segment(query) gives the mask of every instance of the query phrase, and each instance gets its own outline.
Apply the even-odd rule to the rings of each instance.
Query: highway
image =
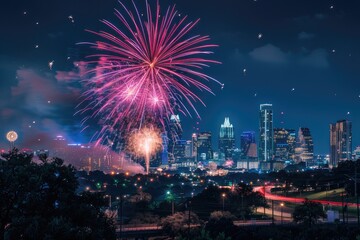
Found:
[[[271,193],[271,189],[275,187],[273,186],[265,186],[265,188],[264,190],[264,186],[257,186],[259,187],[254,187],[254,190],[264,195],[267,200],[271,200],[283,202],[298,203],[300,204],[301,203],[305,201],[305,198],[286,197],[284,196],[276,195]],[[334,206],[338,207],[342,207],[344,203],[340,202],[323,200],[310,200],[312,201],[320,203],[324,205]],[[347,203],[348,207],[355,208],[356,208],[356,203]]]
[[[143,232],[150,231],[159,231],[163,228],[162,227],[156,224],[141,224],[135,225],[131,224],[127,224],[122,226],[122,231],[123,233],[128,232],[134,232],[145,231]],[[261,225],[268,225],[272,224],[272,221],[270,220],[249,220],[243,221],[239,220],[241,221],[234,221],[234,225],[238,226],[242,226]],[[191,227],[198,227],[201,225],[197,224],[191,224]],[[116,230],[118,233],[120,230],[120,228],[118,226]]]

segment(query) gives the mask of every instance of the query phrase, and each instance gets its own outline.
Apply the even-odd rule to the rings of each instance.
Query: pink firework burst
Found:
[[[212,93],[207,83],[213,81],[221,83],[201,71],[211,63],[220,63],[204,57],[212,53],[209,49],[218,45],[208,44],[209,36],[190,35],[190,32],[199,21],[187,22],[187,17],[180,17],[174,6],[167,8],[166,12],[161,13],[158,1],[154,12],[146,0],[146,14],[142,14],[133,2],[134,11],[130,11],[121,1],[122,11],[115,10],[115,14],[122,24],[118,26],[108,20],[101,20],[110,30],[97,32],[89,31],[103,39],[89,44],[100,53],[89,56],[92,60],[88,61],[88,65],[96,65],[87,73],[91,76],[86,82],[89,90],[85,92],[85,99],[92,102],[81,111],[93,110],[93,115],[98,115],[111,122],[112,127],[117,126],[128,127],[129,123],[140,127],[146,116],[150,115],[164,124],[163,120],[178,111],[191,116],[192,111],[199,116],[195,106],[196,101],[204,104],[194,91],[195,89]]]

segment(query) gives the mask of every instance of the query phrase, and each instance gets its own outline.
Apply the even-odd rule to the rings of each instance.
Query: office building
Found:
[[[219,138],[219,142],[218,146],[220,154],[224,156],[226,160],[227,159],[231,159],[232,157],[233,152],[235,148],[235,143],[234,128],[232,124],[230,122],[229,118],[225,118],[225,120],[223,124],[221,124]]]
[[[275,159],[284,161],[289,160],[294,160],[295,156],[296,138],[295,130],[292,129],[276,128],[274,130],[274,151]]]
[[[269,161],[273,159],[274,150],[273,147],[273,115],[272,104],[262,104],[260,105],[259,128],[259,150],[258,148],[259,153],[258,155],[260,160],[263,161]]]
[[[360,158],[360,146],[357,146],[353,153],[353,159],[355,160],[359,160]]]
[[[212,142],[211,137],[212,136],[211,132],[202,132],[197,135],[197,159],[198,161],[205,160],[209,160],[213,158]]]
[[[300,126],[298,133],[296,145],[295,154],[295,162],[297,163],[301,162],[305,162],[307,166],[315,164],[314,163],[314,148],[312,136],[310,131],[309,128],[301,127]]]
[[[168,140],[168,160],[170,163],[174,163],[175,162],[174,151],[175,143],[182,138],[182,130],[181,123],[179,115],[171,115],[169,124],[168,128],[169,130],[168,135],[169,133]]]
[[[352,122],[347,120],[340,120],[333,124],[330,124],[330,164],[332,167],[336,167],[340,161],[351,160],[352,158]]]
[[[240,156],[243,160],[244,159],[250,156],[254,156],[254,155],[253,151],[250,151],[250,149],[254,149],[254,145],[255,147],[255,151],[256,151],[255,132],[253,131],[244,131],[246,132],[242,132],[240,136],[240,152],[241,150]],[[257,158],[257,154],[255,154],[256,156]]]

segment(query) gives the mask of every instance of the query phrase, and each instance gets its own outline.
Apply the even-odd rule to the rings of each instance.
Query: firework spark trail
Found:
[[[177,111],[190,116],[192,111],[199,116],[194,103],[199,102],[205,105],[202,101],[192,90],[194,88],[202,91],[213,92],[207,84],[210,81],[220,82],[201,72],[204,67],[208,67],[210,63],[220,63],[200,56],[212,54],[208,49],[218,46],[213,44],[207,44],[209,36],[189,36],[189,33],[200,20],[186,23],[187,17],[179,17],[177,22],[178,13],[174,7],[168,7],[164,15],[161,15],[159,1],[154,12],[146,0],[146,15],[144,20],[133,1],[134,12],[130,11],[125,5],[120,2],[123,11],[115,10],[115,14],[121,23],[121,29],[106,19],[101,21],[112,31],[88,31],[103,39],[94,43],[85,43],[100,52],[89,57],[94,58],[86,63],[96,66],[87,72],[88,78],[85,82],[89,90],[84,93],[85,102],[91,102],[79,112],[82,113],[93,111],[93,116],[100,116],[109,121],[112,127],[130,128],[123,123],[124,118],[131,119],[131,128],[141,126],[145,116],[149,114],[153,116],[164,125],[163,120],[168,118]],[[103,128],[100,133],[104,134],[107,129]]]
[[[149,171],[150,163],[151,156],[155,154],[161,148],[162,144],[162,140],[161,138],[159,129],[155,128],[152,126],[149,126],[142,128],[139,130],[135,130],[131,133],[129,138],[128,141],[129,141],[128,148],[127,150],[131,152],[133,154],[138,157],[144,157],[145,161],[146,168],[146,172],[148,175]]]

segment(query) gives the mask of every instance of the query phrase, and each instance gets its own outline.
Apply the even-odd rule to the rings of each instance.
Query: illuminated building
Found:
[[[358,145],[354,151],[353,155],[353,159],[356,160],[360,159],[360,145],[359,147]]]
[[[198,146],[197,138],[197,134],[195,133],[192,134],[192,141],[191,139],[192,148],[191,146],[192,152],[192,158],[193,156],[196,163],[197,159],[197,144]]]
[[[189,158],[193,157],[192,152],[193,152],[192,147],[192,142],[191,140],[187,140],[186,142],[185,149],[185,157],[188,158]]]
[[[300,162],[304,162],[308,165],[309,165],[313,164],[314,158],[314,149],[313,140],[309,128],[300,127],[298,133],[295,152],[295,160],[298,164]]]
[[[161,134],[162,141],[162,145],[161,160],[161,165],[168,165],[168,142],[169,140],[166,132]]]
[[[186,146],[187,143],[186,140],[180,140],[176,141],[176,142],[174,146],[174,148],[173,155],[174,153],[175,162],[179,162],[178,161],[185,158],[185,154]]]
[[[211,137],[211,132],[202,132],[197,135],[197,159],[198,161],[203,160],[208,160],[213,158],[212,142]]]
[[[51,143],[52,148],[52,152],[50,152],[50,155],[57,157],[59,157],[59,154],[62,154],[66,149],[68,144],[65,138],[61,135],[57,135],[55,139],[54,137],[52,144]]]
[[[292,129],[276,128],[274,130],[274,151],[275,159],[278,160],[284,160],[282,161],[290,160],[294,160],[295,156],[296,141],[296,137],[295,130]]]
[[[191,143],[193,143],[189,140],[179,140],[175,143],[174,150],[175,163],[192,162],[193,162],[194,159],[192,155]]]
[[[255,132],[253,131],[245,131],[244,133],[243,131],[240,137],[240,145],[241,157],[244,158],[248,156],[249,156],[250,145],[253,144],[255,144]]]
[[[223,124],[221,124],[219,138],[219,145],[218,145],[220,153],[224,155],[226,160],[227,159],[232,158],[232,154],[235,148],[235,144],[234,129],[232,124],[230,123],[229,118],[225,118],[225,120]]]
[[[174,151],[174,149],[176,142],[182,138],[182,132],[181,123],[179,115],[171,115],[169,125],[169,135],[170,133],[168,140],[168,161],[172,163],[175,162]]]
[[[259,131],[260,136],[259,137],[259,152],[258,156],[261,161],[268,161],[272,160],[274,151],[273,148],[273,115],[272,104],[261,104],[260,106]]]
[[[340,161],[351,160],[352,158],[352,122],[347,120],[340,120],[333,124],[330,124],[330,164],[332,167],[336,167]]]

